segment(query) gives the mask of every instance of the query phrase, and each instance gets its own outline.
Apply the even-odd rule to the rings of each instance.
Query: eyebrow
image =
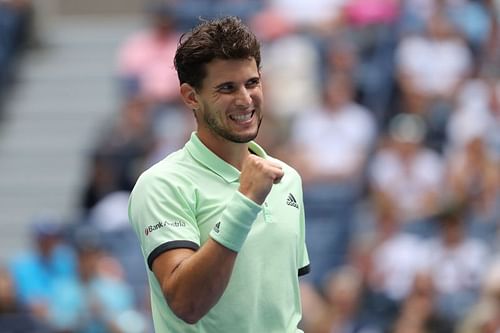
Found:
[[[225,85],[231,84],[233,85],[236,83],[233,81],[225,81],[227,82],[223,82],[213,87],[217,89]],[[259,76],[253,76],[245,81],[245,83],[249,83],[247,82],[255,80],[259,80],[262,78]]]

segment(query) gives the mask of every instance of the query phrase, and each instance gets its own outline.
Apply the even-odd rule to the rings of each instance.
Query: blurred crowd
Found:
[[[179,101],[177,79],[172,60],[180,35],[203,18],[235,14],[249,24],[262,43],[262,71],[266,105],[265,118],[257,140],[268,152],[295,167],[303,178],[307,242],[312,271],[301,280],[304,318],[301,325],[306,333],[401,333],[448,332],[487,333],[500,331],[500,35],[500,0],[184,0],[165,0],[147,7],[147,24],[124,41],[116,55],[116,82],[122,101],[91,147],[79,208],[72,223],[60,224],[55,217],[42,217],[33,222],[33,251],[18,256],[0,270],[0,333],[5,325],[34,325],[29,329],[13,329],[8,332],[84,332],[143,333],[151,331],[147,284],[142,254],[127,220],[127,197],[141,171],[184,145],[195,126],[193,115]]]

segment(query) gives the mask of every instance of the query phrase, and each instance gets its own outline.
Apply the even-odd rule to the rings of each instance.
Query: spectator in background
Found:
[[[334,32],[326,41],[325,64],[330,72],[338,73],[350,77],[353,81],[356,100],[360,100],[358,96],[362,94],[362,88],[361,86],[364,82],[364,77],[361,71],[359,48],[358,44],[354,40],[347,32],[340,31],[338,32]]]
[[[143,265],[143,258],[141,250],[135,234],[128,220],[128,204],[129,192],[125,191],[117,191],[109,194],[104,197],[90,210],[88,219],[89,225],[99,233],[102,240],[102,247],[107,253],[118,261],[123,270],[125,281],[130,285],[133,290],[139,307],[144,308],[149,301],[146,297],[148,289],[147,286],[147,276],[145,271],[137,268]]]
[[[500,117],[494,117],[498,108],[498,95],[495,81],[483,75],[475,75],[466,80],[457,92],[456,100],[454,109],[448,120],[446,129],[448,149],[462,149],[468,141],[474,137],[481,136],[485,138],[494,135],[495,131],[492,127],[490,131],[490,126],[500,126]]]
[[[464,39],[458,34],[456,29],[443,13],[434,13],[427,23],[425,34],[420,35],[412,34],[403,36],[396,50],[396,75],[402,95],[402,106],[407,112],[419,114],[425,119],[428,129],[427,137],[432,147],[441,150],[445,140],[445,127],[450,113],[457,89],[472,72],[473,66],[471,53]]]
[[[449,179],[448,183],[450,194],[459,200],[469,203],[470,209],[471,226],[478,232],[477,236],[480,236],[491,244],[493,241],[492,237],[499,223],[499,209],[498,205],[500,192],[499,188],[500,182],[500,172],[499,166],[488,154],[484,140],[481,136],[472,136],[462,149],[451,152],[448,156],[448,170],[447,174]]]
[[[144,131],[135,137],[144,141],[154,139],[154,146],[149,146],[149,151],[145,159],[145,164],[135,166],[142,170],[158,161],[163,156],[181,147],[195,127],[192,118],[185,114],[178,95],[179,82],[174,67],[173,61],[180,35],[179,31],[183,13],[178,9],[184,6],[184,2],[158,2],[151,5],[148,11],[149,24],[145,29],[130,36],[121,46],[118,53],[118,75],[125,92],[125,99],[130,101],[132,105],[139,103],[144,121],[149,121],[148,128],[143,127]],[[131,190],[130,184],[135,183],[136,173],[126,187],[117,188],[117,190]],[[120,163],[113,168],[120,168]],[[122,161],[121,165],[127,165]]]
[[[352,267],[348,265],[337,268],[328,274],[325,283],[322,304],[318,309],[315,309],[316,313],[304,312],[305,325],[304,332],[311,333],[379,333],[383,332],[381,328],[363,317],[363,281],[361,275]]]
[[[147,28],[129,37],[121,46],[118,55],[118,76],[124,88],[125,94],[129,96],[140,96],[154,105],[178,103],[178,88],[179,84],[173,64],[173,60],[176,48],[180,35],[177,31],[174,13],[170,6],[163,4],[159,4],[150,7],[148,13],[149,24]]]
[[[54,293],[49,306],[50,322],[55,332],[104,333],[146,333],[146,323],[142,315],[135,310],[134,296],[131,287],[125,282],[122,268],[118,262],[104,251],[101,237],[96,230],[88,227],[75,228],[73,235],[73,243],[77,251],[78,267],[78,274],[70,277],[63,277],[57,280],[57,288]]]
[[[390,327],[405,299],[410,293],[416,277],[422,265],[422,259],[420,255],[422,240],[414,234],[404,231],[403,226],[398,216],[395,203],[387,198],[372,199],[373,207],[368,215],[374,215],[374,225],[371,230],[367,225],[370,221],[363,218],[353,240],[351,248],[351,255],[353,259],[353,264],[362,275],[365,286],[364,298],[365,302],[364,307],[367,317],[379,327],[385,330]]]
[[[430,0],[406,0],[402,1],[403,7],[403,14],[399,24],[399,28],[403,34],[412,32],[417,33],[424,31],[427,23],[435,13],[440,12],[444,14],[455,26],[457,30],[466,40],[475,57],[480,56],[493,28],[495,18],[491,6],[491,1],[487,0],[485,1],[463,0],[459,1],[449,0],[434,1]]]
[[[349,76],[332,74],[325,89],[324,104],[318,108],[303,111],[295,120],[292,128],[288,159],[299,171],[302,177],[304,186],[304,203],[308,220],[306,225],[308,241],[308,249],[312,264],[315,268],[311,275],[312,282],[319,287],[326,272],[345,263],[350,236],[350,231],[357,200],[361,197],[364,178],[365,164],[369,155],[376,133],[375,121],[367,109],[353,101],[353,85]]]
[[[427,274],[431,277],[435,286],[437,306],[438,312],[452,322],[457,322],[469,311],[478,298],[482,279],[486,269],[491,261],[491,256],[486,243],[467,234],[466,222],[464,218],[465,214],[465,206],[461,203],[451,203],[445,205],[436,218],[439,225],[438,234],[430,238],[422,247],[423,258],[422,273]]]
[[[443,316],[437,311],[435,301],[435,294],[433,282],[431,278],[424,274],[416,276],[410,293],[403,301],[402,306],[400,307],[398,315],[392,326],[391,333],[406,333],[408,332],[423,333],[427,332],[432,333],[450,333],[454,332],[454,323]]]
[[[313,38],[316,36],[326,36],[342,24],[342,7],[346,1],[344,0],[313,0],[305,2],[298,0],[268,0],[264,9],[260,14],[268,15],[274,17],[278,20],[287,22],[287,24],[293,27],[293,30],[299,33],[307,33]]]
[[[15,282],[12,277],[9,270],[2,266],[0,266],[0,333],[49,333],[48,327],[44,326],[41,321],[33,316],[28,309],[21,304],[16,293]]]
[[[462,149],[468,141],[475,137],[481,137],[485,144],[487,154],[496,161],[500,161],[500,83],[498,78],[494,78],[489,75],[479,74],[465,81],[457,95],[455,108],[449,119],[446,129],[447,139],[447,149]]]
[[[316,44],[309,38],[294,31],[292,27],[286,22],[280,21],[279,17],[260,15],[252,21],[252,26],[263,41],[262,52],[266,62],[262,70],[263,81],[266,92],[266,104],[272,113],[282,120],[288,127],[295,116],[311,106],[320,104],[321,79],[319,70],[321,64],[320,53]],[[283,54],[294,54],[293,57],[283,57]]]
[[[500,287],[499,283],[500,279],[500,267],[498,259],[497,257],[488,268],[482,280],[480,295],[478,301],[462,320],[460,320],[457,330],[458,333],[483,333],[498,332],[500,329]]]
[[[9,268],[12,272],[12,276],[15,282],[16,292],[22,305],[24,306],[39,319],[49,321],[50,314],[49,307],[55,293],[58,289],[57,281],[62,278],[70,278],[75,276],[76,272],[76,260],[73,252],[70,246],[65,242],[62,225],[56,218],[43,216],[36,218],[32,225],[32,238],[34,247],[25,253],[20,254],[12,259]]]
[[[183,144],[189,137],[195,128],[195,122],[190,114],[186,113],[184,109],[180,108],[176,105],[169,105],[171,106],[166,106],[159,112],[153,113],[151,118],[152,128],[151,134],[155,140],[155,144],[145,160],[145,165],[148,166],[152,165],[160,160],[165,156],[181,148]]]
[[[376,129],[374,120],[369,110],[353,101],[353,83],[350,77],[343,74],[332,73],[325,88],[323,106],[303,111],[294,121],[291,131],[291,144],[290,149],[298,153],[290,157],[301,172],[305,185],[320,184],[326,181],[330,186],[334,182],[351,184],[359,189],[359,176],[363,174],[364,167],[376,136]]]
[[[348,34],[350,39],[354,40],[357,46],[358,60],[358,72],[361,77],[358,83],[360,88],[360,102],[375,114],[379,127],[385,127],[385,123],[391,112],[391,106],[395,88],[394,75],[394,55],[398,36],[395,28],[400,16],[400,1],[396,0],[350,0],[345,3],[342,13],[345,22],[343,28]]]
[[[452,114],[447,126],[448,140],[445,151],[445,155],[447,167],[447,195],[452,196],[460,200],[469,202],[470,225],[474,234],[486,240],[491,244],[500,220],[500,157],[500,108],[498,102],[497,82],[490,82],[485,78],[480,77],[468,81],[460,91],[457,108]]]
[[[101,137],[96,142],[90,163],[90,176],[83,193],[82,206],[86,213],[91,208],[106,195],[115,191],[131,191],[139,174],[147,167],[149,157],[156,147],[157,139],[154,134],[150,110],[148,101],[142,97],[136,96],[124,101],[122,107],[112,120],[110,125],[103,129]]]
[[[444,169],[443,160],[439,154],[423,145],[426,130],[424,122],[417,114],[400,114],[392,119],[389,125],[389,136],[386,141],[382,143],[375,153],[369,167],[370,181],[370,187],[376,200],[388,200],[396,204],[397,218],[404,223],[425,220],[427,216],[435,213],[437,201],[444,182]]]

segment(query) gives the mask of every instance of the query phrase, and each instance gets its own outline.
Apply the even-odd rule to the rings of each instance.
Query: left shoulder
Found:
[[[265,159],[276,163],[282,166],[283,170],[287,176],[287,178],[292,179],[295,181],[297,181],[301,182],[301,179],[299,173],[292,167],[283,161],[276,158],[267,154],[263,148],[260,145],[253,141],[252,140],[249,144],[249,148],[252,152],[261,157]]]
[[[267,157],[266,155],[266,159],[274,162],[280,165],[287,176],[292,176],[289,178],[293,178],[296,182],[297,181],[301,182],[301,178],[298,172],[293,167],[281,160],[268,155]]]

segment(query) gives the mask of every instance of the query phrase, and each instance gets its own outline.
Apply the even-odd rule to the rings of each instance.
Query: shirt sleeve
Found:
[[[144,174],[138,180],[129,200],[129,219],[139,239],[142,251],[150,270],[154,260],[165,251],[176,248],[190,248],[196,251],[200,245],[200,233],[195,216],[195,196],[192,187],[178,185],[180,176],[175,175],[176,183],[169,181],[170,176],[165,175],[159,176],[152,174]]]
[[[300,193],[300,201],[299,205],[300,209],[300,239],[298,255],[298,275],[301,276],[306,274],[310,272],[310,262],[307,249],[305,238],[305,214],[303,200],[303,195],[301,190]]]

